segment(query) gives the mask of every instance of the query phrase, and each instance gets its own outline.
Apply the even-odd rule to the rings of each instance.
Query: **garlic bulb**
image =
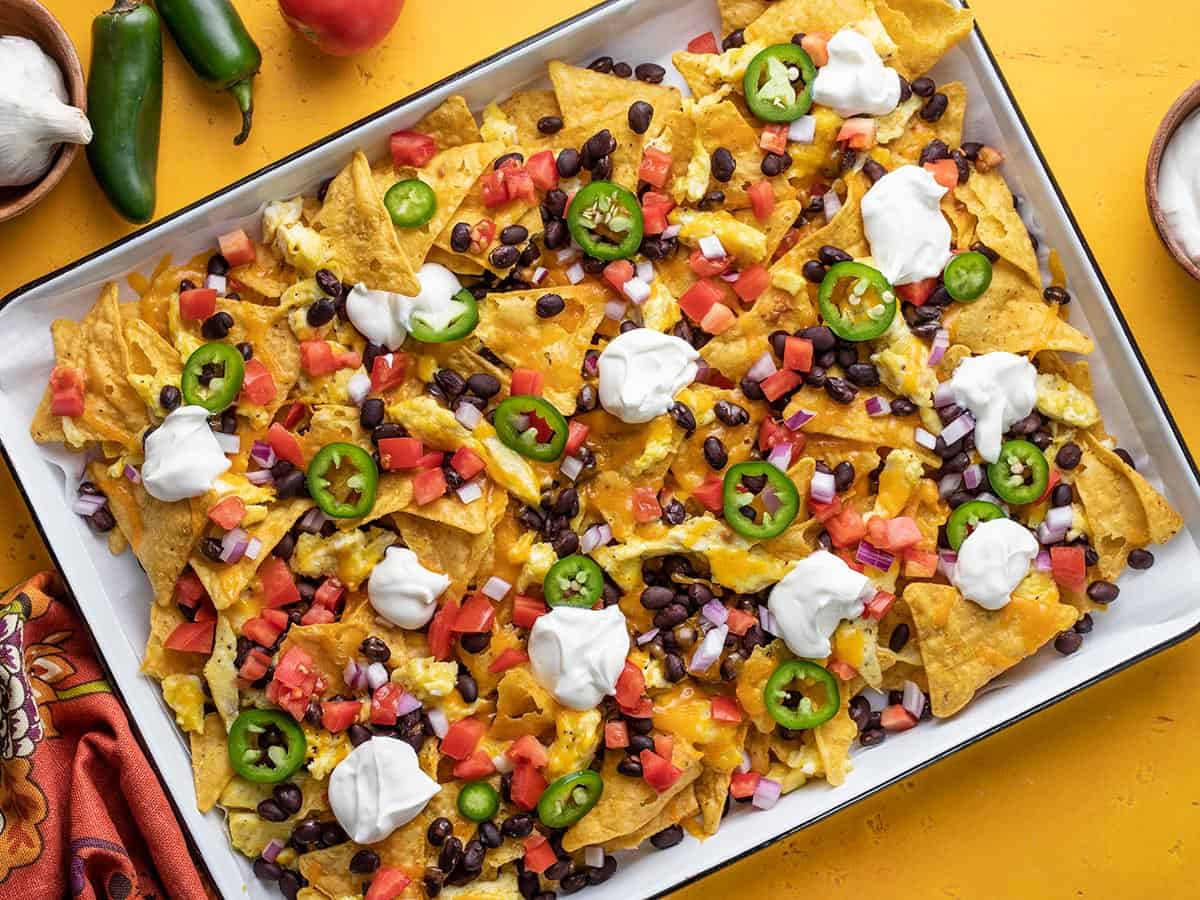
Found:
[[[23,37],[0,36],[0,186],[20,186],[34,183],[52,167],[59,143],[89,144],[93,135],[91,124],[82,111],[67,104],[69,97],[62,75],[56,63],[34,42]]]

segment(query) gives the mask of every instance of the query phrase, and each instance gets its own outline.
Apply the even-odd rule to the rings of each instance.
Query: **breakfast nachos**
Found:
[[[109,284],[83,320],[54,322],[56,361],[32,433],[87,454],[74,509],[119,552],[132,548],[156,595],[144,665],[190,740],[199,809],[223,809],[233,846],[288,897],[442,897],[550,899],[611,878],[622,851],[714,835],[728,813],[751,815],[808,782],[852,779],[853,752],[962,709],[988,682],[1051,642],[1061,655],[1079,651],[1126,568],[1145,569],[1182,521],[1104,428],[1084,359],[1094,342],[1069,323],[1070,297],[1054,253],[1040,257],[1004,177],[1004,154],[963,134],[966,89],[925,74],[972,26],[971,14],[934,0],[720,0],[724,40],[703,34],[672,58],[686,91],[667,85],[664,66],[599,58],[585,68],[550,61],[549,88],[519,93],[474,113],[456,96],[392,139],[388,158],[357,154],[315,194],[268,203],[256,229],[222,235],[208,256],[160,268],[129,303]]]

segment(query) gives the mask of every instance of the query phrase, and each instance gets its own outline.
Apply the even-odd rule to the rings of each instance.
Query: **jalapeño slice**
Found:
[[[415,340],[425,343],[443,343],[462,339],[472,333],[478,324],[479,316],[477,301],[468,289],[462,289],[455,294],[452,299],[454,314],[443,322],[429,322],[425,313],[418,311],[412,314],[409,333]]]
[[[498,437],[507,446],[526,458],[542,462],[551,462],[559,458],[565,449],[569,429],[566,420],[551,403],[539,397],[528,395],[518,395],[506,399],[497,407],[494,422]]]
[[[386,193],[383,200],[394,225],[403,228],[414,228],[425,224],[432,219],[437,209],[437,197],[432,188],[420,179],[408,179],[397,182]]]
[[[729,468],[724,476],[723,487],[723,510],[726,521],[733,530],[742,536],[755,540],[772,538],[782,533],[794,519],[800,507],[799,494],[795,485],[785,473],[769,462],[760,460],[740,463]],[[757,498],[762,508],[757,509],[752,505]]]
[[[593,181],[577,193],[571,202],[567,215],[567,223],[572,236],[588,256],[607,261],[631,258],[638,252],[643,238],[643,215],[637,198],[624,188],[607,181]]]
[[[591,769],[585,769],[562,777],[551,783],[543,793],[537,804],[538,817],[545,826],[552,828],[566,828],[575,824],[595,806],[603,792],[603,781],[600,774]]]
[[[473,822],[480,823],[492,819],[499,810],[500,800],[498,792],[487,781],[476,781],[466,784],[461,790],[457,802],[459,812],[467,819]]]
[[[291,716],[277,710],[253,709],[241,713],[234,722],[227,739],[227,747],[231,766],[237,774],[255,783],[270,784],[282,782],[298,771],[305,761],[307,746],[304,733]]]
[[[549,607],[568,606],[591,609],[601,597],[604,585],[603,573],[599,565],[587,556],[575,554],[560,559],[550,568],[544,580],[543,586],[546,603]]]
[[[220,342],[205,343],[195,350],[189,358],[182,373],[181,388],[185,405],[199,406],[214,414],[222,412],[234,403],[242,387],[244,378],[244,361],[240,353],[233,345]]]
[[[1049,480],[1049,465],[1042,451],[1035,445],[1028,441],[1018,439],[1003,442],[997,461],[988,465],[987,474],[990,485],[1000,499],[1012,505],[1025,505],[1036,501],[1045,493]]]
[[[947,538],[952,549],[957,551],[976,526],[982,522],[1007,517],[1001,508],[990,502],[975,499],[957,507],[950,516],[947,522]]]
[[[757,118],[774,123],[791,123],[807,113],[812,105],[812,92],[817,70],[808,53],[797,45],[789,43],[770,46],[758,53],[747,67],[743,83],[747,105]]]
[[[955,300],[962,302],[972,302],[978,299],[990,286],[992,279],[992,265],[989,259],[982,253],[971,251],[955,255],[946,266],[943,273],[943,282],[947,292]]]
[[[832,718],[840,707],[840,694],[836,680],[830,672],[815,663],[804,660],[793,659],[782,662],[768,679],[764,691],[764,700],[767,710],[778,724],[792,730],[810,729],[820,725]]]
[[[838,337],[850,341],[865,341],[879,337],[889,328],[896,314],[897,300],[892,286],[878,270],[864,264],[855,262],[840,262],[831,267],[821,283],[818,296],[820,313],[828,326]]]
[[[307,484],[310,495],[324,513],[331,518],[359,518],[369,513],[374,506],[379,476],[377,467],[372,457],[361,448],[353,444],[337,442],[324,446],[311,461],[307,470]],[[340,499],[333,493],[337,485],[346,493],[346,499]],[[335,486],[334,478],[345,466],[353,470],[349,475],[339,474]]]

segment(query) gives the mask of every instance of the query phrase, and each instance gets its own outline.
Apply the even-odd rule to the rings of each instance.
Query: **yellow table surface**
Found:
[[[1200,682],[1200,653],[1192,641],[1142,664],[676,895],[687,900],[724,897],[1104,898],[1195,897],[1200,873],[1200,776],[1194,763],[1200,720],[1187,712]],[[1142,173],[1151,135],[1171,101],[1197,76],[1194,0],[1158,0],[1148,20],[1143,4],[1117,0],[973,0],[972,6],[1189,442],[1200,441],[1199,370],[1193,352],[1200,340],[1200,287],[1174,265],[1155,237],[1144,205]],[[326,58],[291,35],[270,0],[243,0],[238,4],[264,52],[264,73],[256,82],[257,121],[249,144],[235,150],[233,101],[209,93],[191,78],[173,46],[168,46],[158,214],[166,214],[452,72],[590,6],[589,0],[527,0],[502,4],[485,0],[410,0],[398,27],[379,49],[349,62]],[[20,219],[0,225],[0,295],[122,236],[127,227],[109,210],[82,160],[48,199]],[[47,555],[7,471],[0,472],[0,585],[48,563]],[[46,0],[72,35],[87,66],[90,20],[101,0]]]

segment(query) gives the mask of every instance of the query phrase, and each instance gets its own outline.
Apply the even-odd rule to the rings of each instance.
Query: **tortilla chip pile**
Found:
[[[1068,322],[1067,306],[1045,300],[1038,257],[992,149],[969,144],[962,84],[935,85],[946,109],[937,117],[916,94],[876,121],[870,146],[851,150],[836,112],[817,105],[813,140],[788,144],[789,168],[764,176],[764,125],[749,112],[742,75],[763,47],[855,29],[907,80],[919,78],[973,27],[970,14],[931,0],[718,0],[727,50],[673,55],[687,91],[551,61],[549,90],[522,92],[486,107],[479,122],[456,96],[413,127],[431,152],[375,162],[358,152],[317,197],[288,198],[268,207],[253,258],[231,268],[205,257],[161,270],[135,303],[121,303],[111,284],[84,319],[53,324],[58,369],[83,389],[83,412],[55,415],[60,390],[49,387],[31,433],[91,454],[84,492],[106,498],[90,519],[116,552],[132,548],[155,595],[145,663],[190,739],[200,809],[224,809],[234,847],[251,858],[269,851],[303,898],[363,896],[374,877],[334,822],[327,793],[329,774],[365,734],[408,740],[442,790],[419,816],[369,849],[400,897],[426,897],[426,877],[446,880],[441,897],[519,897],[521,886],[556,887],[534,861],[546,838],[509,826],[475,869],[458,866],[425,837],[440,816],[468,849],[487,836],[455,803],[465,782],[483,779],[502,790],[497,826],[529,808],[512,786],[510,747],[533,738],[545,749],[544,781],[591,767],[604,779],[600,802],[567,830],[550,833],[552,852],[600,881],[612,852],[714,834],[734,799],[769,806],[771,790],[852,778],[852,748],[900,729],[882,691],[919,699],[901,726],[957,713],[989,682],[1053,640],[1072,650],[1108,597],[1085,586],[1117,580],[1131,554],[1172,537],[1182,522],[1102,427],[1086,363],[1064,355],[1090,352],[1092,341]],[[1083,582],[1038,565],[997,612],[965,600],[936,561],[961,481],[917,435],[943,431],[932,396],[963,358],[1000,349],[1029,358],[1041,373],[1034,437],[1073,496],[1074,520],[1064,545],[1084,549]],[[765,400],[763,376],[782,366],[779,337],[818,325],[817,288],[804,269],[831,248],[870,261],[860,203],[880,170],[918,163],[933,141],[955,152],[963,171],[941,202],[957,251],[983,247],[994,262],[991,286],[978,301],[922,310],[908,302],[884,337],[839,349],[825,368]],[[212,420],[239,448],[208,494],[172,503],[154,499],[139,479],[145,435],[163,421],[189,356],[210,338],[182,313],[179,295],[218,273],[216,310],[233,321],[225,338],[263,365],[274,387]],[[540,603],[546,573],[557,557],[586,551],[606,572],[605,604],[619,603],[633,639],[627,663],[635,694],[584,712],[563,708],[529,670],[522,604]],[[768,593],[797,560],[830,545],[888,601],[837,627],[824,666],[838,678],[836,713],[819,727],[791,732],[778,724],[763,696],[767,678],[791,655],[764,613]],[[564,237],[563,206],[592,178],[587,169],[496,199],[497,171],[517,186],[541,154],[579,149],[604,130],[616,149],[594,170],[629,190],[646,193],[647,159],[660,161],[654,191],[672,208],[669,232],[646,235],[636,270],[650,294],[631,304],[602,264],[583,260]],[[596,404],[597,356],[627,323],[681,336],[701,351],[701,375],[675,398],[688,412],[629,426]],[[408,339],[385,363],[403,377],[379,380],[385,348],[369,345],[344,314],[351,286],[412,296],[428,263],[451,269],[478,300],[479,324],[466,338],[437,344]],[[294,444],[304,464],[335,440],[375,451],[381,435],[361,407],[369,397],[391,433],[421,442],[420,468],[381,472],[374,509],[353,521],[326,518],[303,488],[280,497],[275,450]],[[278,707],[277,668],[286,655],[319,675],[311,694],[283,707],[302,722],[308,753],[284,817],[261,814],[273,788],[238,775],[226,749],[229,729],[245,710]],[[446,644],[427,629],[403,630],[375,614],[367,580],[389,547],[406,547],[450,581],[439,608],[486,605],[485,632]],[[735,532],[713,506],[712,439],[724,448],[728,465],[779,454],[801,498],[801,512],[781,535],[762,541]],[[542,396],[572,422],[574,465],[528,460],[499,439],[486,414],[535,372]],[[909,518],[923,536],[881,570],[860,562],[838,523]],[[382,658],[387,675],[423,707],[382,725],[355,670]],[[394,226],[383,195],[400,179],[420,179],[436,194],[436,212],[420,227]],[[711,622],[694,599],[712,597],[728,614],[729,636],[717,662],[694,673],[690,664]],[[482,725],[472,767],[439,752],[438,732],[470,718]],[[639,600],[655,584],[693,597],[687,622],[671,628]],[[708,331],[679,302],[702,280],[718,290],[724,311]],[[279,630],[263,638],[268,582],[284,578],[299,589]],[[237,498],[246,548],[230,560],[213,508]],[[845,375],[847,353],[879,374],[847,400],[822,386]],[[839,472],[837,505],[805,503],[815,473]],[[724,279],[703,274],[701,241],[716,236],[729,257]],[[1046,496],[1011,515],[1036,528],[1050,505]],[[733,177],[719,181],[710,160],[722,148],[736,162]],[[505,260],[499,236],[515,225],[517,257]],[[650,104],[650,125],[635,131],[629,107]],[[333,355],[333,372],[310,365],[316,349]],[[562,310],[545,317],[538,301],[553,293]],[[457,467],[466,452],[483,466],[464,477]],[[491,388],[464,401],[468,377]],[[360,705],[331,728],[333,706]],[[338,314],[324,321],[309,310],[333,302]],[[749,297],[737,288],[755,273],[762,285]],[[650,780],[643,766],[665,765],[669,778]],[[944,335],[944,352],[931,363],[933,332]],[[431,497],[430,470],[443,475]]]

